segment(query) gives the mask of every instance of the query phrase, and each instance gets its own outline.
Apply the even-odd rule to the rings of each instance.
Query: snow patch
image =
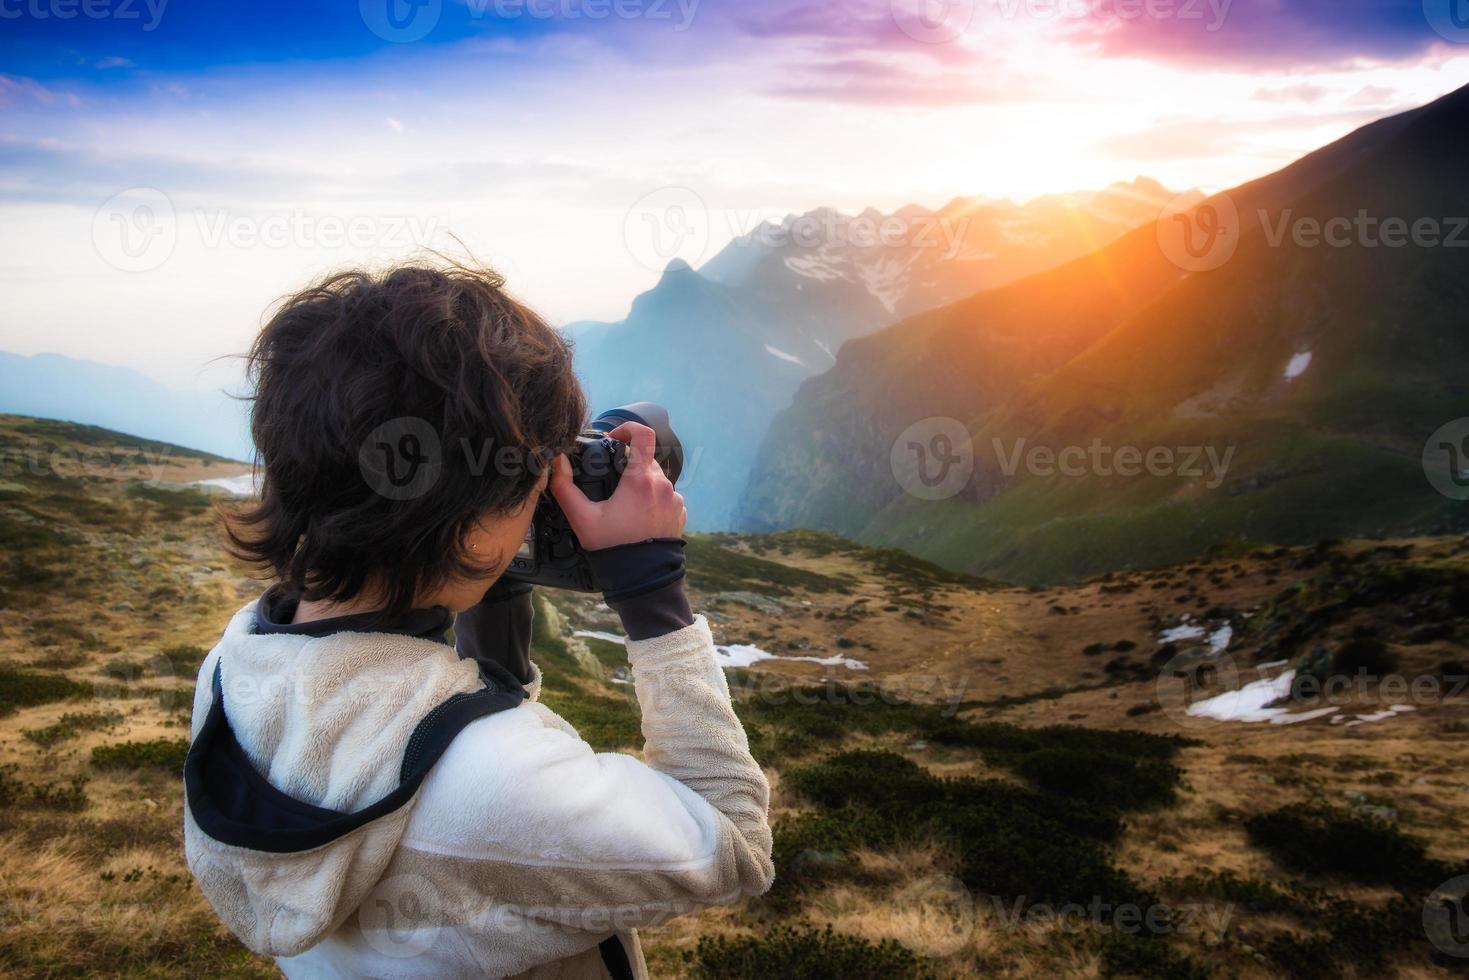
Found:
[[[1414,706],[1406,705],[1392,705],[1387,708],[1379,711],[1365,714],[1357,714],[1349,719],[1346,715],[1342,715],[1332,719],[1332,725],[1344,723],[1345,727],[1354,727],[1361,724],[1375,722],[1394,717],[1399,714],[1416,710]]]
[[[1231,624],[1227,623],[1213,629],[1201,624],[1185,622],[1181,625],[1162,631],[1159,635],[1159,643],[1163,644],[1185,640],[1204,639],[1208,643],[1211,654],[1217,654],[1227,649],[1232,639],[1233,632]]]
[[[756,646],[748,644],[731,644],[729,645],[716,645],[716,658],[722,667],[747,667],[758,662],[769,660],[809,662],[824,666],[840,666],[853,670],[868,670],[867,666],[864,662],[838,655],[822,658],[807,656],[783,656],[770,653]]]
[[[614,643],[621,645],[625,642],[625,637],[621,635],[609,632],[596,630],[575,630],[573,634],[576,637],[581,637],[592,638]]]
[[[1273,678],[1266,678],[1253,682],[1242,687],[1190,705],[1187,709],[1188,716],[1225,721],[1254,722],[1267,722],[1278,725],[1299,723],[1332,714],[1340,709],[1334,706],[1294,714],[1287,709],[1269,706],[1289,695],[1296,671],[1288,670]]]
[[[1293,380],[1302,375],[1308,368],[1312,362],[1313,352],[1305,351],[1296,354],[1291,357],[1284,370],[1284,380]]]
[[[219,477],[196,481],[194,485],[220,488],[233,495],[241,497],[248,497],[255,496],[258,492],[255,482],[253,473],[227,477]]]
[[[784,265],[792,271],[801,276],[824,281],[841,279],[845,278],[841,272],[832,267],[830,263],[819,257],[811,256],[789,256],[784,259]]]

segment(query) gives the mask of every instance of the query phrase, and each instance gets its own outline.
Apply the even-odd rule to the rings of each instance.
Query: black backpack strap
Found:
[[[626,949],[618,935],[614,934],[601,942],[598,948],[604,966],[613,980],[634,980],[634,975]]]
[[[477,692],[456,694],[437,705],[416,727],[405,748],[398,787],[365,809],[346,813],[305,803],[277,789],[255,770],[233,733],[224,708],[220,665],[217,661],[212,681],[214,699],[201,730],[191,745],[185,763],[186,802],[198,826],[205,834],[224,844],[273,853],[294,853],[322,846],[402,807],[410,800],[434,765],[463,728],[479,718],[517,706],[526,698],[524,690],[489,686]]]

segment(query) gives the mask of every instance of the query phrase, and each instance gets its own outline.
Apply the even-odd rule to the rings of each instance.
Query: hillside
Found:
[[[691,593],[713,626],[737,708],[772,782],[779,884],[769,896],[647,929],[643,938],[656,977],[798,976],[803,963],[857,978],[1114,977],[1455,976],[1451,934],[1424,931],[1424,902],[1439,883],[1469,869],[1461,816],[1469,799],[1469,666],[1469,537],[1237,550],[1200,561],[1047,589],[1011,588],[826,534],[795,533],[690,536]],[[209,500],[176,480],[147,480],[113,453],[93,456],[87,471],[9,467],[0,495],[0,920],[0,971],[9,976],[278,976],[220,930],[182,865],[180,768],[194,671],[231,613],[261,588],[219,552]],[[539,601],[534,654],[545,674],[544,699],[599,749],[636,751],[641,736],[615,623],[596,601],[548,591]],[[125,447],[136,440],[29,419],[0,419],[0,451],[11,462],[42,438],[60,450]],[[1288,696],[1244,722],[1218,710],[1215,694],[1263,683]],[[208,460],[168,474],[192,480],[232,465]],[[1354,679],[1326,696],[1305,680]]]
[[[801,381],[830,367],[843,344],[906,315],[1065,261],[1146,221],[1170,195],[1157,183],[1141,179],[1093,193],[1058,195],[1023,204],[960,198],[935,213],[913,205],[887,216],[870,209],[854,217],[824,208],[763,225],[733,241],[696,271],[680,260],[671,261],[653,288],[635,299],[624,321],[569,323],[564,329],[577,347],[576,368],[596,409],[644,399],[664,403],[693,460],[683,484],[695,528],[724,529],[732,526],[736,504],[773,416],[788,404]]]
[[[822,527],[878,543],[898,543],[951,567],[1030,582],[1184,558],[1227,539],[1298,542],[1320,537],[1423,533],[1461,528],[1465,517],[1423,479],[1419,457],[1427,437],[1448,420],[1469,414],[1469,393],[1455,373],[1466,352],[1462,326],[1469,252],[1451,247],[1304,246],[1280,225],[1366,214],[1413,222],[1465,213],[1466,191],[1456,164],[1469,125],[1468,89],[1424,108],[1370,125],[1277,173],[1227,192],[1242,219],[1238,249],[1220,268],[1188,275],[1166,258],[1150,226],[1068,266],[912,319],[845,347],[832,371],[803,385],[792,408],[775,420],[741,504],[740,523],[750,528]],[[1016,449],[1060,452],[1097,441],[1104,447],[1211,447],[1231,461],[1223,484],[1184,478],[1127,478],[1093,471],[1077,477],[1004,471]],[[936,417],[957,419],[972,438],[976,473],[956,497],[936,502],[913,498],[895,481],[888,451],[911,424]]]
[[[194,446],[231,457],[247,458],[253,450],[248,430],[248,403],[217,390],[185,391],[167,387],[134,370],[55,354],[21,356],[0,351],[0,412],[59,419],[142,435],[181,445]]]

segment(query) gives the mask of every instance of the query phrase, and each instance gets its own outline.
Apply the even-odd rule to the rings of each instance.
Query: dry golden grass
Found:
[[[176,772],[98,770],[90,761],[96,747],[187,735],[187,694],[194,678],[158,657],[181,643],[208,648],[232,612],[259,589],[222,556],[207,509],[174,514],[128,496],[125,473],[85,490],[116,508],[75,522],[85,546],[59,553],[63,578],[36,594],[11,590],[0,608],[0,665],[58,672],[92,690],[92,698],[24,707],[0,718],[0,762],[23,784],[57,786],[85,777],[86,806],[77,812],[24,804],[0,810],[0,974],[19,976],[275,976],[274,965],[245,951],[222,931],[184,867],[181,850],[181,789]],[[1150,683],[1109,682],[1088,644],[1131,640],[1145,661],[1163,619],[1216,604],[1252,609],[1288,585],[1292,573],[1269,558],[1243,558],[1126,575],[1061,590],[939,588],[917,601],[896,583],[849,554],[765,553],[761,556],[819,574],[856,576],[851,589],[787,595],[779,617],[726,601],[716,607],[718,636],[790,653],[852,656],[869,663],[865,673],[790,661],[761,664],[784,678],[869,680],[925,700],[963,700],[963,717],[1032,726],[1069,722],[1100,728],[1179,731],[1166,713],[1126,714],[1152,697]],[[1349,730],[1321,721],[1289,726],[1226,724],[1185,732],[1202,743],[1180,754],[1187,785],[1175,807],[1129,816],[1115,862],[1149,888],[1205,867],[1271,881],[1283,873],[1245,837],[1237,817],[1305,799],[1342,803],[1350,793],[1395,807],[1404,830],[1427,841],[1436,857],[1469,861],[1462,814],[1469,810],[1469,699],[1462,698]],[[1042,922],[1009,922],[985,899],[970,899],[952,886],[959,855],[936,843],[893,853],[857,852],[852,876],[805,894],[791,918],[875,941],[892,938],[930,957],[941,975],[1092,978],[1102,975],[1095,931]],[[707,911],[646,930],[643,940],[656,976],[684,976],[699,937],[761,933],[779,919],[758,903]],[[938,776],[1016,777],[965,751],[864,734],[842,744],[898,751]],[[56,725],[68,713],[114,711],[120,719],[44,745],[22,734]],[[6,514],[59,513],[67,498],[47,490],[0,503]],[[783,784],[778,764],[769,771],[776,817],[802,809],[803,801]],[[1218,960],[1242,979],[1272,975],[1247,954]],[[578,625],[609,625],[593,603],[561,602]],[[1288,923],[1241,911],[1236,922],[1267,935]],[[1396,976],[1417,980],[1450,975],[1419,963],[1403,963]],[[1218,955],[1192,935],[1171,942],[1206,962]],[[105,672],[119,658],[143,665],[143,675],[120,679]],[[191,462],[175,475],[182,481],[227,468]],[[1440,646],[1407,651],[1419,659],[1463,653]],[[1382,893],[1340,886],[1341,894],[1376,900]],[[1417,542],[1424,555],[1448,545]]]

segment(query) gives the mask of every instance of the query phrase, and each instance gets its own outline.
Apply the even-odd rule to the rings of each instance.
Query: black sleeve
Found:
[[[588,552],[588,559],[608,605],[617,612],[628,636],[636,640],[657,637],[693,624],[694,618],[684,585],[685,569],[684,540],[676,538],[659,538]]]
[[[532,584],[502,579],[494,584],[476,606],[457,615],[454,621],[456,647],[461,658],[472,659],[478,663],[483,677],[504,683],[508,677],[523,686],[531,681],[530,654],[533,615]]]

